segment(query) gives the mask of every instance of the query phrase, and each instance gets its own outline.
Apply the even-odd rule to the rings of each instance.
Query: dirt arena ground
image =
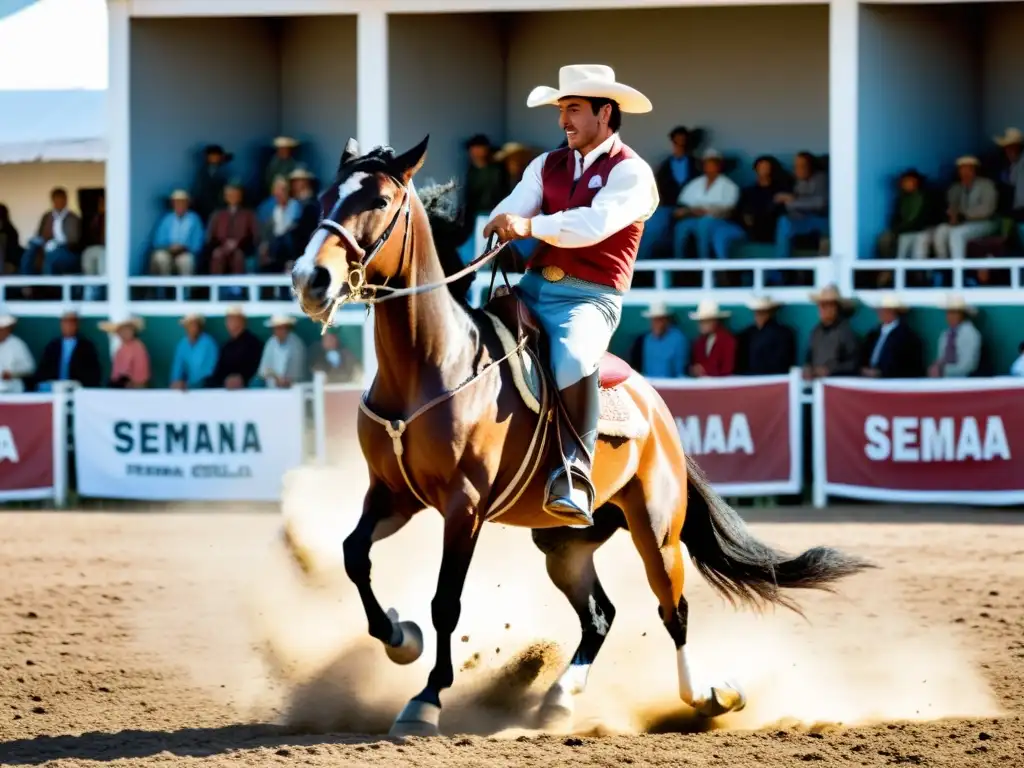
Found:
[[[838,766],[1023,766],[1024,758],[1024,514],[920,509],[835,508],[830,510],[761,510],[745,514],[758,535],[789,550],[826,542],[863,554],[885,567],[849,581],[839,595],[806,595],[807,620],[781,612],[760,617],[734,612],[689,571],[691,603],[691,642],[699,674],[738,676],[750,694],[748,709],[705,726],[692,720],[677,699],[674,654],[628,537],[621,534],[599,552],[598,567],[619,613],[570,733],[542,734],[532,730],[531,714],[544,687],[579,638],[575,617],[547,579],[527,532],[493,525],[485,531],[469,580],[457,641],[459,680],[447,696],[442,739],[394,741],[385,736],[393,716],[424,682],[434,652],[428,610],[438,564],[438,520],[425,517],[374,550],[375,586],[383,602],[422,624],[429,638],[425,657],[409,667],[396,667],[367,639],[361,609],[342,573],[325,571],[313,587],[300,582],[276,543],[279,515],[197,510],[137,514],[0,512],[0,765],[270,765],[479,766],[483,765]],[[327,557],[337,554],[355,507],[329,509],[308,495],[301,503],[326,508],[313,538]]]

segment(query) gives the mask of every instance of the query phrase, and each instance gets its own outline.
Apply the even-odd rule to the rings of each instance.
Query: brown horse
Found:
[[[500,516],[501,523],[531,528],[536,545],[546,554],[548,573],[581,619],[582,638],[569,667],[547,693],[540,714],[543,723],[571,715],[574,695],[581,692],[616,613],[595,572],[593,553],[619,529],[627,529],[641,557],[665,627],[677,650],[680,697],[705,717],[740,709],[745,703],[738,687],[726,684],[695,691],[686,654],[688,606],[684,595],[683,542],[700,571],[725,598],[757,606],[773,603],[799,610],[782,588],[830,588],[835,581],[871,566],[859,559],[822,546],[791,558],[754,539],[738,515],[715,492],[683,448],[671,413],[651,385],[610,355],[602,368],[602,427],[593,469],[597,495],[593,527],[574,528],[542,511],[545,472],[536,471],[544,461],[557,461],[557,447],[547,439],[558,408],[549,401],[550,386],[523,366],[537,362],[525,340],[516,341],[516,310],[512,295],[481,310],[468,307],[454,287],[485,260],[447,270],[436,248],[427,211],[411,182],[426,157],[427,139],[401,156],[384,147],[361,156],[353,139],[345,147],[336,178],[321,196],[323,219],[293,270],[294,287],[303,311],[314,320],[328,324],[340,301],[374,303],[375,345],[379,369],[362,402],[357,433],[369,471],[369,485],[359,522],[344,543],[344,568],[360,594],[372,636],[383,642],[392,661],[409,664],[423,653],[421,629],[382,608],[371,589],[371,544],[397,533],[416,513],[432,506],[444,517],[443,557],[431,612],[437,636],[436,662],[423,690],[397,715],[392,734],[437,734],[441,710],[440,693],[454,683],[451,638],[459,620],[462,589],[483,523]]]

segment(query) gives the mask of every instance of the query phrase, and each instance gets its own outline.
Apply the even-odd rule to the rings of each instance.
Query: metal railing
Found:
[[[963,260],[933,259],[877,259],[856,261],[851,266],[854,295],[866,297],[885,291],[897,291],[910,305],[925,306],[940,304],[948,292],[952,291],[965,294],[971,302],[979,304],[1018,304],[1024,301],[1024,258],[984,258]],[[879,280],[884,275],[890,279]]]

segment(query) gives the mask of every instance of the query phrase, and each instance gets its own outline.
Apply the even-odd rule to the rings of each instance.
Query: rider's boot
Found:
[[[558,437],[562,460],[549,477],[546,488],[545,511],[566,521],[570,525],[584,527],[593,525],[593,507],[596,494],[591,478],[591,474],[598,433],[599,403],[599,373],[595,372],[558,393],[568,421],[564,418],[558,418]]]

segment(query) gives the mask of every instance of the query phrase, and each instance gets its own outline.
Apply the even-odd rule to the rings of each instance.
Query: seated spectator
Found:
[[[522,178],[525,170],[529,163],[541,153],[537,150],[518,142],[506,142],[493,156],[494,162],[503,164],[509,188],[514,187]]]
[[[249,386],[257,372],[263,351],[263,343],[247,328],[247,319],[241,306],[233,306],[228,308],[225,314],[225,325],[230,338],[221,348],[215,369],[207,383],[211,388],[241,389]]]
[[[42,216],[36,234],[29,242],[22,255],[20,272],[24,275],[42,274],[47,275],[80,274],[81,266],[79,249],[82,233],[81,218],[67,207],[68,200],[66,191],[58,186],[51,193],[52,209]]]
[[[207,232],[207,244],[210,249],[210,257],[209,270],[211,275],[235,274],[245,274],[245,257],[254,252],[259,241],[259,227],[254,212],[242,206],[243,192],[242,184],[234,179],[225,187],[224,196],[226,205],[215,212],[211,218]]]
[[[302,214],[302,205],[296,200],[291,198],[288,178],[279,175],[272,187],[272,205],[267,212],[266,216],[260,223],[259,250],[259,272],[279,274],[289,270],[296,257],[297,245],[293,239],[296,227]]]
[[[673,215],[675,221],[673,235],[673,258],[684,259],[688,241],[693,237],[696,241],[698,259],[709,259],[713,250],[718,259],[726,258],[728,254],[726,250],[729,220],[739,200],[740,190],[734,182],[722,173],[723,163],[722,155],[716,150],[708,149],[703,154],[703,175],[689,182],[681,191]]]
[[[796,364],[797,351],[795,334],[792,328],[779,322],[776,316],[780,303],[768,296],[752,298],[746,305],[753,311],[754,322],[740,333],[737,339],[736,373],[742,375],[774,375],[787,374]]]
[[[326,376],[328,383],[358,383],[362,381],[363,372],[358,358],[351,352],[343,347],[336,333],[329,332],[319,337],[310,347],[310,367],[312,372],[323,372]]]
[[[83,274],[93,276],[105,275],[105,194],[100,194],[97,200],[97,210],[86,225],[83,237],[82,268]]]
[[[912,256],[917,259],[926,258],[931,236],[928,230],[937,223],[926,189],[922,188],[923,180],[917,169],[908,169],[901,174],[895,202],[890,216],[888,229],[880,236],[878,246],[879,254],[884,258],[906,259]]]
[[[672,322],[673,315],[664,302],[655,302],[642,315],[650,321],[650,331],[637,338],[631,351],[631,363],[634,369],[649,378],[681,378],[686,376],[690,357],[689,344],[681,329]]]
[[[649,259],[664,246],[668,246],[673,224],[673,212],[682,189],[699,175],[697,159],[692,154],[689,130],[683,126],[677,126],[670,133],[671,153],[658,168],[655,174],[660,203],[652,216],[645,222],[638,253],[638,259]]]
[[[782,192],[775,195],[775,200],[784,206],[784,214],[778,219],[775,238],[776,250],[776,258],[783,259],[792,256],[792,241],[794,237],[813,234],[823,237],[829,234],[829,181],[827,175],[815,169],[815,159],[810,152],[799,152],[794,160],[794,174],[796,179],[792,192]]]
[[[947,197],[948,207],[946,213],[947,221],[927,232],[937,258],[961,260],[965,259],[968,241],[994,233],[998,228],[998,222],[993,218],[997,212],[998,194],[995,184],[989,179],[978,176],[980,161],[974,156],[964,156],[957,160],[959,181],[950,186]],[[922,254],[928,255],[927,242],[921,249]]]
[[[277,136],[273,142],[275,152],[264,171],[264,193],[273,191],[273,187],[278,177],[288,178],[291,173],[299,166],[294,153],[300,142],[290,136]]]
[[[185,335],[177,345],[171,367],[170,378],[170,387],[181,391],[205,388],[215,369],[219,353],[216,342],[209,333],[205,331],[205,317],[197,313],[190,313],[179,320],[185,331]]]
[[[224,203],[224,189],[228,180],[227,164],[233,159],[233,153],[227,153],[221,145],[211,144],[204,148],[204,163],[198,170],[193,184],[192,193],[193,208],[203,222],[208,222],[214,211]]]
[[[727,258],[737,243],[746,240],[759,243],[774,243],[777,224],[782,208],[776,200],[777,196],[788,191],[782,180],[780,165],[773,156],[761,156],[755,160],[754,166],[756,181],[742,190],[735,213],[735,220],[725,222],[717,236],[718,241],[717,246],[723,255],[719,258]]]
[[[459,250],[461,257],[466,264],[480,254],[475,253],[475,236],[478,218],[487,218],[492,210],[503,200],[510,190],[508,179],[503,165],[494,162],[492,144],[485,134],[477,134],[469,139],[466,144],[469,161],[465,175],[462,211],[463,240]]]
[[[9,211],[6,205],[0,204],[0,274],[13,274],[19,271],[21,262],[22,250],[18,231],[10,220]]]
[[[101,373],[98,353],[94,344],[80,333],[80,323],[78,313],[69,309],[63,313],[60,320],[61,335],[47,343],[43,350],[36,374],[37,389],[44,392],[51,391],[53,381],[73,381],[84,387],[99,387],[101,382]]]
[[[935,378],[958,378],[969,377],[977,371],[981,360],[982,337],[979,331],[968,317],[976,314],[976,309],[968,305],[961,295],[951,295],[946,298],[945,307],[948,328],[939,336],[937,348],[937,357],[928,370],[928,376]]]
[[[1006,189],[1008,193],[1010,215],[1014,220],[1018,235],[1018,241],[1024,245],[1024,151],[1024,132],[1012,127],[1007,129],[1003,135],[995,137],[995,142],[1003,149],[1007,163],[1000,177],[1000,181]]]
[[[852,308],[853,302],[843,298],[835,285],[828,285],[818,292],[810,294],[810,298],[818,307],[820,321],[812,330],[808,352],[804,365],[803,376],[805,380],[835,376],[856,376],[861,366],[860,343],[846,316]]]
[[[258,369],[258,377],[268,388],[287,388],[304,380],[308,370],[306,347],[293,331],[296,319],[290,316],[274,315],[266,322],[265,326],[272,329],[273,335],[265,344]]]
[[[695,312],[689,313],[689,317],[698,322],[700,335],[693,343],[691,358],[690,374],[694,377],[719,377],[732,375],[735,369],[736,357],[736,339],[721,321],[731,316],[731,312],[720,310],[716,301],[703,299]]]
[[[172,210],[163,215],[157,226],[152,237],[150,261],[150,272],[155,275],[167,276],[173,274],[188,276],[195,273],[196,256],[202,252],[204,235],[203,224],[198,214],[194,211],[189,210],[190,202],[189,194],[184,190],[174,190],[170,196]]]
[[[296,244],[296,252],[301,253],[318,225],[321,211],[320,206],[313,187],[316,177],[306,168],[298,167],[289,176],[292,198],[298,202],[301,208],[301,213],[293,234],[293,239]],[[288,265],[289,271],[292,266]]]
[[[111,374],[108,386],[114,388],[142,389],[148,386],[151,375],[150,359],[147,348],[137,335],[144,328],[144,322],[141,318],[125,314],[121,314],[99,324],[100,330],[117,336],[119,343],[113,357]]]
[[[36,365],[31,353],[24,341],[12,333],[18,319],[8,314],[0,314],[0,394],[17,394],[25,391],[25,380],[31,377],[35,371]]]
[[[924,375],[923,348],[920,338],[903,319],[909,309],[897,296],[885,295],[876,310],[880,325],[868,333],[864,341],[861,376],[875,378],[918,378]]]
[[[1010,376],[1024,377],[1024,342],[1021,342],[1018,347],[1018,356],[1014,362],[1011,365],[1009,372]]]

